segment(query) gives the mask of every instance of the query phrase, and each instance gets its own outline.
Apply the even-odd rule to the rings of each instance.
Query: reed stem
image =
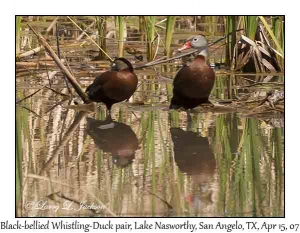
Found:
[[[124,57],[124,30],[126,30],[125,16],[116,16],[116,25],[117,31],[116,29],[117,34],[118,44],[118,57]]]
[[[171,53],[170,47],[174,30],[174,28],[176,20],[176,16],[168,16],[167,19],[166,27],[165,44],[165,55],[168,57],[170,57]]]
[[[22,17],[20,16],[16,16],[16,54],[19,54],[20,52],[20,39],[21,23]]]

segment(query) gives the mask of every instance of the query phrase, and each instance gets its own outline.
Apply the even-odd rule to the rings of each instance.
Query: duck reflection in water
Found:
[[[135,157],[135,152],[139,147],[139,142],[137,137],[135,133],[130,126],[123,123],[114,121],[108,116],[106,120],[96,120],[92,118],[87,118],[87,132],[93,139],[98,148],[103,150],[105,152],[110,153],[113,157],[113,162],[119,167],[125,167],[132,163],[132,162]]]
[[[174,151],[175,161],[180,170],[184,173],[190,176],[193,183],[197,188],[190,194],[186,196],[187,201],[195,211],[200,210],[212,204],[213,204],[212,197],[213,192],[211,188],[211,184],[213,181],[213,176],[215,171],[216,165],[216,161],[211,149],[207,137],[202,137],[197,133],[190,131],[185,131],[179,128],[172,128],[170,129],[174,147]]]

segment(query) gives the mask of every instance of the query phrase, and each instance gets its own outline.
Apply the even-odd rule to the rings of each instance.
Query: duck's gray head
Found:
[[[131,64],[127,59],[123,58],[117,58],[112,62],[111,67],[111,71],[120,71],[125,69],[129,69],[131,73],[132,71],[133,73],[133,68]]]
[[[199,35],[188,39],[186,43],[180,48],[179,47],[178,51],[182,51],[190,48],[197,49],[199,51],[199,55],[204,55],[202,56],[207,57],[208,55],[208,43],[205,37],[201,35]]]

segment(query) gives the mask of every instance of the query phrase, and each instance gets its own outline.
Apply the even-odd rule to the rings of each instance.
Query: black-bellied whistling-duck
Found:
[[[109,114],[105,120],[96,120],[92,118],[87,118],[87,132],[93,139],[97,147],[105,152],[111,153],[113,160],[114,164],[120,167],[124,167],[128,165],[132,162],[135,157],[135,152],[139,147],[139,142],[137,137],[135,133],[130,126],[120,122],[112,121]]]
[[[138,79],[135,73],[131,64],[127,59],[123,58],[118,58],[113,61],[111,67],[111,71],[108,71],[95,78],[94,82],[85,90],[88,95],[89,99],[95,102],[103,102],[106,106],[110,115],[112,105],[130,98],[136,90],[138,82]]]
[[[203,103],[209,103],[208,99],[211,91],[213,87],[215,79],[215,74],[212,68],[206,63],[206,59],[208,55],[208,45],[207,41],[204,36],[199,35],[194,37],[190,39],[178,50],[181,51],[191,48],[198,49],[199,53],[195,58],[190,64],[189,66],[185,65],[177,74],[174,79],[173,86],[173,96],[170,107],[172,109],[177,109],[181,107],[186,109],[190,109],[198,106]]]

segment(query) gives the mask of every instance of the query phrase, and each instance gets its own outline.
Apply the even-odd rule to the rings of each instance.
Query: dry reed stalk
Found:
[[[83,31],[76,39],[76,41],[78,41],[82,39],[85,34],[85,31]],[[95,21],[91,23],[85,30],[87,30],[94,26],[95,22]]]
[[[90,103],[90,100],[89,100],[87,95],[86,94],[81,88],[80,84],[78,83],[76,79],[61,61],[51,47],[42,36],[42,35],[34,31],[34,29],[29,25],[28,24],[29,27],[38,38],[39,42],[44,46],[46,50],[53,59],[57,65],[66,76],[68,80],[71,84],[79,96],[80,96],[84,103]]]
[[[55,63],[49,63],[38,61],[36,62],[16,62],[16,67],[34,67],[41,66],[54,67],[55,65]]]
[[[94,40],[82,29],[80,27],[77,23],[76,25],[76,22],[69,17],[67,17],[72,23],[86,35],[92,42],[93,43],[108,57],[112,62],[113,60],[99,45],[94,41],[96,40]]]
[[[18,58],[22,58],[33,55],[41,51],[42,47],[38,46],[40,47],[37,47],[29,51],[23,53],[18,56]],[[54,20],[46,30],[46,34],[48,34],[53,28],[56,24],[57,21],[59,17],[56,17]]]

